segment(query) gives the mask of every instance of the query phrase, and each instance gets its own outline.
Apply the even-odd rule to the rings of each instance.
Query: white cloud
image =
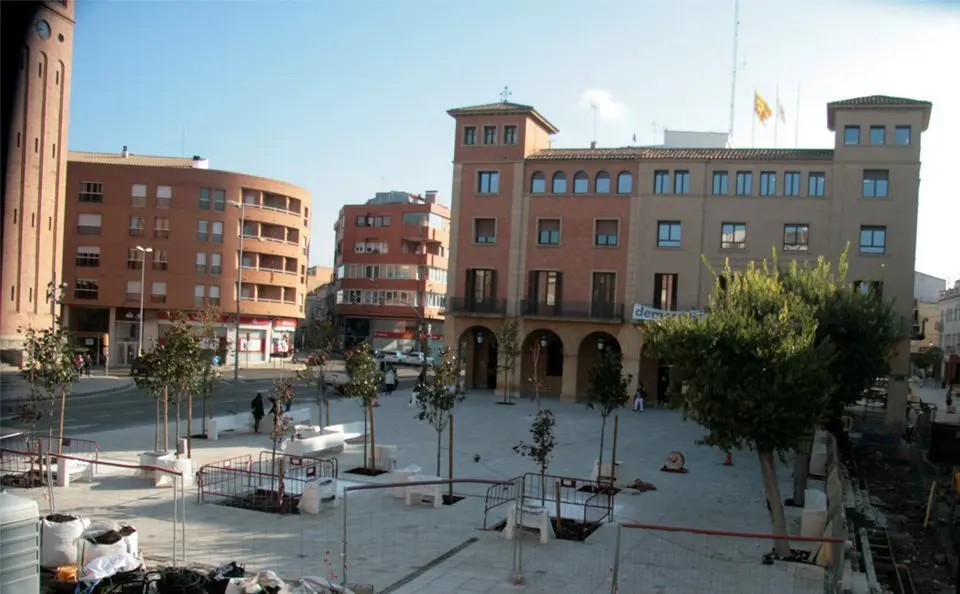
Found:
[[[588,89],[582,92],[578,104],[578,108],[589,110],[594,105],[598,107],[599,116],[602,121],[618,121],[623,119],[628,113],[628,109],[625,104],[615,99],[609,91],[601,89]]]

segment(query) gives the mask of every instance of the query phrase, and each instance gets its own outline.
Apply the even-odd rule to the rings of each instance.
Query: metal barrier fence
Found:
[[[339,474],[339,463],[337,458],[297,456],[280,452],[275,453],[270,450],[262,450],[258,456],[257,472],[263,472],[276,473],[279,465],[283,463],[287,476],[292,470],[319,463],[319,477],[332,478],[337,478]]]
[[[612,517],[614,494],[607,486],[591,480],[553,475],[541,475],[537,473],[528,473],[508,481],[490,486],[484,496],[484,530],[493,527],[497,523],[490,521],[491,517],[505,516],[505,512],[495,516],[490,512],[502,506],[520,501],[533,505],[552,506],[550,511],[556,515],[556,507],[560,508],[560,517],[577,521],[598,523],[608,520]]]
[[[10,436],[4,439],[0,448],[0,482],[5,486],[21,488],[34,488],[45,484],[45,473],[42,467],[42,462],[47,454],[62,454],[95,461],[99,458],[99,446],[96,441],[66,437],[62,438],[38,434],[23,433]]]
[[[236,457],[220,460],[201,466],[197,472],[197,503],[204,503],[204,495],[214,495],[227,496],[219,491],[223,485],[233,479],[233,470],[241,469],[247,472],[252,471],[252,455],[242,455]]]
[[[819,538],[781,537],[771,535],[643,524],[620,524],[617,529],[617,552],[614,560],[612,592],[616,594],[766,594],[772,592],[800,594],[817,594],[836,590],[826,589],[844,542],[842,538],[824,537]],[[789,561],[778,560],[771,553],[775,542],[789,540],[795,560]]]

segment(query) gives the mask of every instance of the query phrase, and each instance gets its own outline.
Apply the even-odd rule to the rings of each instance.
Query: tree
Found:
[[[315,388],[318,392],[318,406],[324,407],[326,412],[326,427],[332,424],[331,417],[330,390],[325,381],[326,365],[329,355],[337,350],[337,337],[331,319],[327,316],[308,327],[305,342],[319,353],[311,353],[307,359],[305,369],[297,372],[298,380],[310,387]]]
[[[194,329],[199,339],[199,345],[204,363],[197,379],[196,392],[201,397],[202,407],[202,433],[206,435],[206,419],[208,415],[208,401],[214,397],[222,379],[222,371],[213,362],[214,356],[219,357],[219,342],[216,332],[216,328],[221,322],[222,317],[219,309],[209,307],[196,314],[194,320],[197,324]],[[193,411],[192,390],[188,398],[187,432],[190,436],[190,447],[189,454],[192,455],[192,417]]]
[[[355,346],[346,355],[346,368],[348,379],[346,386],[346,392],[350,397],[358,399],[364,412],[364,424],[365,434],[369,431],[370,441],[369,449],[365,438],[363,456],[365,469],[372,473],[376,473],[375,457],[376,453],[373,406],[378,396],[382,382],[382,375],[378,363],[372,353],[368,344],[364,342]],[[368,459],[368,450],[371,455]]]
[[[303,348],[309,350],[315,350],[325,353],[333,352],[337,346],[337,333],[331,316],[327,314],[313,321],[304,328],[303,339]]]
[[[935,370],[940,364],[943,357],[943,352],[939,347],[935,346],[911,355],[911,359],[914,365],[917,369],[928,370]]]
[[[536,341],[531,348],[531,353],[533,369],[533,375],[527,379],[532,385],[534,389],[534,398],[539,413],[541,405],[540,398],[540,392],[543,387],[543,379],[540,373],[540,359],[542,351],[542,346],[540,341]]]
[[[831,396],[832,383],[829,368],[833,355],[833,345],[816,342],[817,311],[785,286],[778,271],[764,263],[760,266],[750,263],[744,272],[733,274],[728,262],[723,273],[716,278],[715,289],[705,316],[698,319],[680,316],[649,322],[645,325],[645,350],[671,367],[672,384],[688,387],[682,394],[674,394],[680,401],[683,412],[707,429],[707,435],[699,442],[726,450],[749,448],[756,452],[760,461],[764,487],[774,535],[787,536],[787,528],[776,473],[774,454],[782,455],[797,446],[826,413]],[[774,551],[782,558],[790,555],[789,541],[777,540]],[[721,277],[726,279],[725,290],[721,284]]]
[[[54,429],[53,408],[59,401],[58,444],[57,454],[61,452],[62,446],[66,402],[71,390],[72,383],[79,378],[80,371],[74,360],[74,346],[72,334],[64,326],[59,317],[51,328],[38,329],[31,327],[17,329],[24,335],[24,350],[26,355],[21,374],[30,387],[28,400],[20,406],[20,417],[34,425],[45,416],[49,416],[49,425],[48,434],[52,438]]]
[[[598,483],[603,476],[603,459],[606,424],[609,415],[623,407],[629,401],[629,393],[628,388],[632,378],[631,374],[623,375],[622,354],[608,347],[601,352],[597,364],[589,370],[588,381],[587,408],[598,410],[602,420],[598,466]],[[611,464],[611,468],[615,467],[615,459]]]
[[[451,348],[445,347],[440,351],[433,367],[434,373],[422,383],[416,403],[419,408],[418,419],[431,425],[437,433],[437,450],[436,454],[437,476],[442,476],[441,471],[442,434],[447,429],[455,409],[465,398],[460,380],[460,363]],[[452,449],[449,454],[451,462],[453,455]]]
[[[277,476],[280,487],[280,500],[282,504],[285,468],[281,462],[279,473],[276,469],[276,454],[278,447],[284,439],[293,435],[294,427],[291,418],[285,414],[288,405],[293,401],[293,378],[282,378],[275,381],[270,396],[270,400],[273,406],[270,412],[274,415],[272,429],[270,435],[272,442],[271,469],[271,477]]]
[[[531,438],[531,443],[520,442],[513,447],[514,451],[525,457],[533,459],[539,467],[541,502],[545,499],[545,476],[547,472],[555,444],[553,429],[555,425],[555,416],[549,409],[538,409],[536,416],[530,428]]]
[[[512,404],[511,398],[512,386],[512,376],[517,364],[518,359],[521,353],[521,346],[519,338],[520,330],[520,317],[512,316],[504,319],[501,325],[495,333],[498,350],[497,369],[504,379],[503,396],[503,404]]]

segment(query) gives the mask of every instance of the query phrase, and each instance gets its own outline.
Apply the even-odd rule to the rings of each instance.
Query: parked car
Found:
[[[400,351],[383,351],[382,361],[386,363],[399,364],[403,364],[403,353]]]
[[[423,352],[417,351],[410,351],[402,354],[401,364],[420,367],[424,365],[425,362],[427,366],[432,366],[434,363],[433,357],[429,356],[425,356]]]
[[[146,360],[141,357],[136,357],[131,366],[130,372],[131,376],[148,376],[150,371],[149,366]]]

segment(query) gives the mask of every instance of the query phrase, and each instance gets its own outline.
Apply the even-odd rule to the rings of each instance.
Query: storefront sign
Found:
[[[289,319],[275,319],[273,323],[273,329],[279,331],[288,331],[292,332],[296,330],[297,326],[297,321]]]
[[[640,304],[635,304],[633,311],[633,321],[638,322],[647,321],[679,316],[694,318],[699,318],[705,315],[704,310],[691,310],[681,311],[665,310],[651,307]]]
[[[411,331],[403,332],[373,331],[373,338],[413,339],[416,338],[416,333]],[[443,335],[432,334],[429,336],[430,340],[439,341],[443,339]]]

